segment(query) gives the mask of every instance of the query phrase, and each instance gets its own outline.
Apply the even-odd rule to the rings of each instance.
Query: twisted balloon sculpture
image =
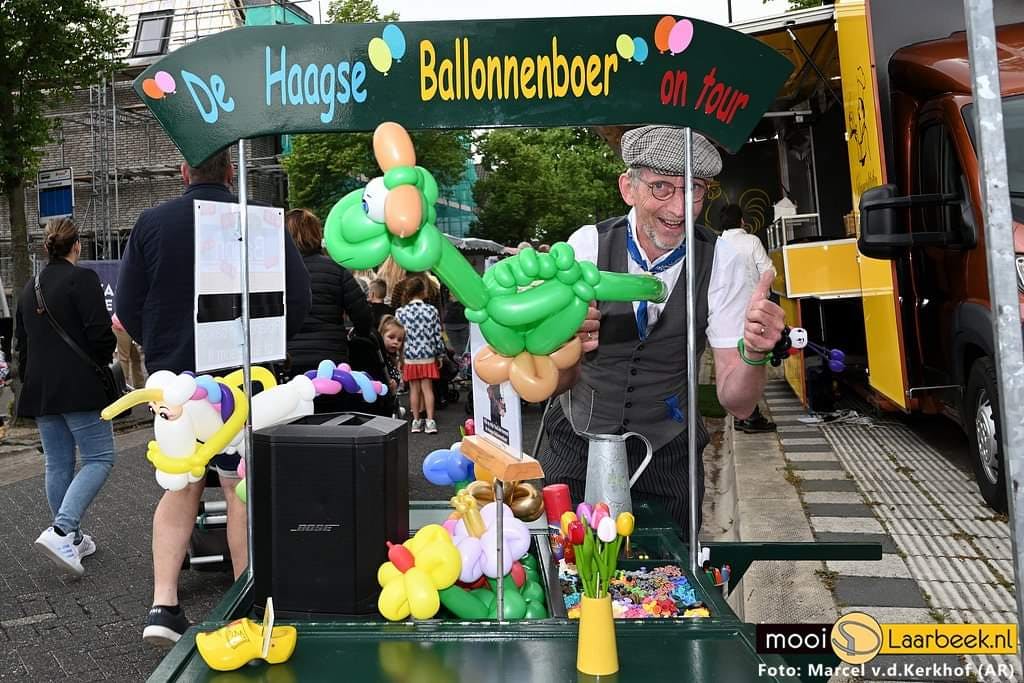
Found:
[[[590,301],[664,301],[667,288],[656,277],[599,271],[593,263],[576,260],[572,247],[566,243],[555,243],[548,254],[527,248],[495,265],[482,277],[435,226],[438,186],[431,173],[416,164],[414,148],[406,130],[396,123],[384,122],[375,131],[373,141],[375,157],[385,174],[343,197],[331,210],[325,224],[324,245],[332,258],[347,269],[363,269],[379,266],[390,255],[406,271],[421,272],[431,269],[465,307],[466,319],[477,324],[489,346],[476,357],[474,366],[479,376],[492,385],[508,380],[523,398],[534,403],[547,399],[557,387],[558,370],[570,367],[580,360],[581,345],[574,335],[584,321]]]
[[[242,370],[237,370],[224,377],[196,376],[189,372],[177,374],[162,369],[149,376],[145,388],[132,391],[102,410],[101,417],[107,421],[139,404],[148,403],[152,412],[155,439],[148,444],[147,457],[156,469],[156,480],[167,490],[178,490],[203,478],[208,462],[220,452],[244,454],[244,440],[241,431],[249,414]],[[252,424],[254,431],[314,412],[313,400],[317,395],[345,392],[361,395],[368,403],[387,393],[387,386],[358,371],[351,370],[347,364],[335,365],[332,361],[323,360],[316,371],[295,377],[285,384],[278,385],[274,376],[268,369],[258,366],[251,367],[251,378],[262,385],[263,391],[252,398]],[[244,492],[244,483],[236,488]]]

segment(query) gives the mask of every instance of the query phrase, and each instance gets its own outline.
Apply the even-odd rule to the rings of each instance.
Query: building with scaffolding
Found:
[[[74,217],[82,233],[83,259],[119,259],[131,228],[142,210],[179,195],[183,188],[180,173],[181,155],[131,87],[137,74],[169,52],[205,36],[242,26],[286,23],[311,24],[315,19],[297,3],[280,0],[103,0],[103,6],[126,17],[124,68],[77,92],[71,101],[47,114],[54,122],[53,141],[45,148],[40,170],[71,168],[75,200]],[[282,207],[286,194],[286,180],[278,158],[283,146],[279,136],[247,140],[250,197]],[[42,258],[43,227],[39,222],[39,202],[35,183],[25,185],[25,201],[30,253],[37,262]],[[9,289],[22,284],[11,282],[11,221],[6,199],[0,197],[0,279]]]

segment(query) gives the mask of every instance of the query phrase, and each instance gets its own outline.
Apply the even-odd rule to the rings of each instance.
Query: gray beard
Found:
[[[655,230],[651,225],[647,224],[642,226],[641,228],[650,241],[660,250],[666,251],[671,251],[678,247],[685,240],[685,231],[680,235],[679,239],[673,242],[666,242],[659,239]]]

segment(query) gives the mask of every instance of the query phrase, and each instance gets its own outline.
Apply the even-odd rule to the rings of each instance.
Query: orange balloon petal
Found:
[[[406,130],[399,124],[392,122],[385,122],[380,124],[374,132],[373,141],[374,153],[379,166],[385,172],[394,167],[403,166],[416,166],[416,157],[412,142]]]
[[[145,79],[143,83],[143,92],[149,97],[153,99],[161,99],[166,95],[158,85],[154,79],[150,78],[151,79]]]
[[[554,352],[550,354],[550,357],[555,364],[557,368],[561,370],[570,368],[578,363],[582,352],[582,342],[578,336],[574,336],[572,339]]]
[[[400,237],[407,237],[416,233],[422,224],[423,214],[422,208],[423,204],[419,190],[414,185],[400,185],[390,190],[385,202],[384,216],[387,229],[393,234]]]
[[[671,16],[665,16],[657,22],[654,34],[654,42],[656,47],[662,52],[668,51],[668,38],[671,31],[677,22],[675,18]]]
[[[558,369],[549,356],[535,356],[524,351],[515,357],[509,370],[509,378],[512,385],[520,396],[527,401],[533,403],[543,402],[553,394],[557,387],[558,381]]]
[[[473,367],[478,377],[489,385],[501,384],[509,379],[509,368],[513,358],[498,354],[489,346],[484,346],[477,354],[473,361]]]

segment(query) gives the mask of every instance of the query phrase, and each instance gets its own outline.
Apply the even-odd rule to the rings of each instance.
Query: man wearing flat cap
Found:
[[[743,257],[703,225],[695,225],[695,244],[685,245],[685,153],[683,129],[666,126],[646,126],[625,132],[620,145],[627,169],[619,178],[620,193],[631,210],[624,216],[580,228],[569,239],[578,259],[593,261],[601,270],[655,275],[665,283],[670,294],[665,303],[633,302],[597,302],[579,332],[586,353],[573,386],[553,402],[544,419],[548,445],[540,455],[547,481],[568,483],[573,499],[583,500],[589,435],[637,432],[649,440],[656,454],[631,491],[634,499],[657,501],[668,510],[686,538],[688,534],[688,485],[686,297],[685,268],[695,267],[695,324],[698,356],[709,342],[714,355],[717,393],[721,405],[739,419],[751,415],[764,388],[765,367],[744,362],[736,345],[743,338],[747,360],[763,360],[780,338],[785,319],[782,310],[766,298],[772,280],[768,274],[751,290]],[[692,134],[693,214],[699,217],[710,180],[721,171],[722,159],[714,145],[701,135]],[[702,451],[710,439],[698,414],[697,457],[699,497],[704,498]],[[630,473],[639,466],[647,450],[639,439],[628,439]]]

